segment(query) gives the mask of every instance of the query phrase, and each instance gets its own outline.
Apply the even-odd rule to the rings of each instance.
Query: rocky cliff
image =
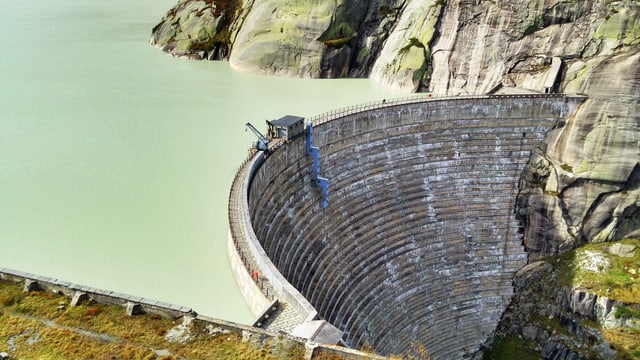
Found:
[[[517,0],[337,0],[333,1],[271,0],[181,0],[153,30],[151,43],[177,56],[201,59],[228,59],[233,67],[251,72],[304,77],[369,77],[387,86],[410,91],[427,91],[439,95],[468,95],[514,91],[585,93],[589,98],[572,117],[549,133],[543,146],[533,154],[522,176],[516,212],[523,224],[524,239],[531,263],[578,251],[586,245],[640,237],[640,5],[639,1]],[[579,338],[581,329],[570,324],[589,316],[565,306],[561,310],[541,313],[561,320],[558,326]],[[537,336],[549,330],[535,330],[512,323],[502,332],[540,342],[543,350],[551,336]],[[559,350],[545,355],[554,358],[572,358],[577,350],[599,346],[598,356],[608,357],[604,337],[596,341],[581,342],[570,351]],[[520,281],[519,295],[511,312],[504,318],[527,322],[517,304],[523,294],[531,294],[538,280]],[[602,297],[590,289],[568,283],[545,293],[560,294],[575,291]],[[536,298],[542,307],[556,307],[567,302],[570,294]],[[625,304],[634,309],[640,301],[636,274],[620,270],[633,280],[626,285],[637,291]],[[546,266],[536,268],[537,279],[547,279],[556,273]],[[637,332],[637,322],[618,323],[619,328]]]
[[[251,72],[307,77],[370,77],[387,85],[401,89],[431,91],[438,94],[479,94],[488,92],[502,85],[542,91],[560,89],[564,82],[574,81],[569,89],[580,90],[606,58],[628,51],[637,52],[640,23],[637,1],[615,1],[519,0],[515,1],[459,0],[375,0],[366,2],[353,0],[318,1],[246,0],[180,0],[153,30],[151,43],[174,55],[200,59],[229,59],[232,66]],[[551,65],[554,57],[561,61],[562,68]]]
[[[517,273],[514,280],[516,295],[510,308],[504,315],[494,348],[485,358],[506,358],[502,354],[510,347],[520,353],[533,353],[547,359],[628,359],[640,357],[640,309],[638,302],[638,275],[640,271],[640,240],[627,239],[613,244],[608,243],[590,244],[561,255],[530,263]]]

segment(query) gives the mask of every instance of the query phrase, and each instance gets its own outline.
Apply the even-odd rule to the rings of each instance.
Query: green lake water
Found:
[[[175,0],[103,1],[44,0],[33,3],[16,0],[3,0],[0,6],[0,198],[0,266],[191,307],[199,313],[248,324],[253,318],[234,282],[226,257],[227,207],[228,190],[236,168],[246,156],[254,135],[243,128],[248,120],[264,131],[264,121],[289,114],[307,116],[354,104],[400,95],[367,80],[305,80],[251,75],[233,71],[226,62],[199,62],[173,58],[147,44],[151,29]]]

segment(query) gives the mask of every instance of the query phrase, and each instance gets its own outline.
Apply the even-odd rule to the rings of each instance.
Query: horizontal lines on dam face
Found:
[[[520,173],[532,150],[541,144],[547,131],[573,108],[564,97],[501,98],[484,97],[475,99],[442,100],[383,107],[346,116],[317,126],[314,141],[322,148],[321,159],[324,174],[332,183],[331,203],[324,211],[320,205],[321,195],[309,183],[311,164],[305,154],[304,141],[293,141],[270,156],[253,179],[249,201],[253,227],[265,250],[279,270],[316,308],[321,316],[345,332],[345,340],[356,348],[370,343],[382,354],[401,353],[410,349],[412,344],[424,344],[433,358],[459,358],[478,349],[493,332],[513,293],[511,278],[527,262],[513,209]]]

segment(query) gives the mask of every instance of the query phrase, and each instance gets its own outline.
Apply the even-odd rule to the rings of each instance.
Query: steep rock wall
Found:
[[[636,50],[640,39],[639,4],[634,1],[607,1],[521,0],[509,1],[431,0],[380,0],[364,2],[353,0],[321,1],[241,0],[181,0],[152,31],[151,43],[173,54],[198,58],[223,59],[231,57],[232,65],[246,71],[304,77],[370,77],[388,86],[409,90],[431,91],[440,94],[484,94],[501,85],[542,91],[549,76],[551,57],[557,57],[565,63],[565,70],[581,66],[581,62],[602,61],[629,48]],[[589,79],[593,73],[582,71],[559,74],[555,90],[572,77]]]
[[[407,89],[414,91],[420,90],[423,85],[429,82],[431,69],[431,53],[430,46],[438,31],[437,24],[445,1],[430,0],[432,1],[407,1],[403,8],[402,15],[396,23],[372,69],[371,77],[392,88]]]
[[[238,69],[253,72],[270,73],[281,75],[304,77],[316,77],[320,70],[321,55],[323,44],[317,40],[324,30],[328,28],[336,7],[336,3],[332,1],[307,1],[303,0],[283,2],[275,0],[255,1],[235,39],[234,47],[229,60],[232,66]]]
[[[581,69],[595,73],[590,80],[570,82],[566,86],[589,94],[589,98],[575,116],[551,132],[546,140],[545,151],[538,153],[531,159],[523,180],[521,196],[518,202],[518,211],[526,225],[525,242],[533,260],[569,250],[588,242],[616,241],[626,237],[638,237],[640,226],[639,200],[640,122],[640,52],[630,52],[614,55],[605,61],[594,60],[595,64],[583,63]]]

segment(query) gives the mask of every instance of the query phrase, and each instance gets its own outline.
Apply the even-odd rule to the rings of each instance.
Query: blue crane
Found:
[[[254,143],[254,147],[258,150],[267,151],[269,146],[269,142],[267,138],[258,130],[250,123],[248,121],[245,126],[250,129],[258,138],[257,142]]]

